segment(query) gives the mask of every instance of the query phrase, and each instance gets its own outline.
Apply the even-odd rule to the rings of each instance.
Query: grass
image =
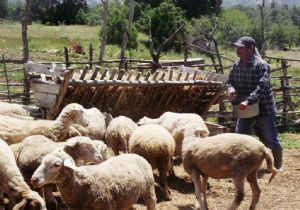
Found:
[[[284,149],[299,149],[300,147],[300,133],[280,133],[279,135],[282,141],[282,142]]]

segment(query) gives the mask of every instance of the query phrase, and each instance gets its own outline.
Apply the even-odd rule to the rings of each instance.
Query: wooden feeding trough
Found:
[[[58,68],[60,70],[41,64],[26,64],[26,69],[31,81],[31,87],[34,92],[35,100],[36,105],[43,109],[47,119],[54,119],[65,105],[74,102],[81,104],[86,108],[96,107],[103,112],[109,112],[114,116],[125,115],[136,121],[144,116],[155,118],[159,116],[166,111],[199,113],[203,118],[207,115],[209,108],[214,104],[218,103],[223,95],[224,82],[228,77],[212,72],[206,72],[199,70],[195,70],[191,68],[181,67],[174,69],[168,68],[167,70],[157,71],[152,75],[148,72],[144,75],[140,72],[136,72],[132,71],[126,72],[122,70],[115,69],[111,71],[98,67],[91,69],[87,65],[82,70],[72,67],[63,70]]]

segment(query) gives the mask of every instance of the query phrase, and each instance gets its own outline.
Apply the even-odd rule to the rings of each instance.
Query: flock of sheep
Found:
[[[0,103],[0,210],[9,209],[15,210],[22,209],[34,210],[57,209],[58,205],[53,192],[58,189],[61,199],[69,210],[120,210],[131,209],[138,199],[142,198],[148,210],[155,210],[159,208],[156,203],[155,184],[153,170],[157,169],[159,173],[158,182],[165,200],[172,200],[166,177],[173,172],[173,157],[182,157],[184,170],[191,176],[200,210],[208,209],[207,203],[206,192],[208,177],[219,179],[232,177],[236,192],[235,197],[229,208],[231,210],[237,209],[244,196],[244,180],[248,181],[252,190],[252,201],[249,209],[255,209],[261,193],[257,180],[257,172],[265,159],[272,174],[269,180],[270,182],[276,174],[271,153],[260,141],[253,137],[239,134],[227,133],[208,137],[210,133],[200,115],[189,113],[180,113],[166,112],[156,119],[143,118],[137,123],[124,116],[113,118],[108,114],[100,112],[97,108],[85,109],[81,105],[73,103],[66,106],[55,120],[51,121],[32,118],[32,107],[5,103]],[[107,145],[111,148],[115,156],[107,157]]]

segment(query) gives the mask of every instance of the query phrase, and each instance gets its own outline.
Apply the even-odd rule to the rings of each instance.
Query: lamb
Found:
[[[39,107],[32,106],[28,105],[24,105],[16,104],[12,103],[0,102],[0,115],[10,116],[15,118],[32,120],[37,116],[41,114],[39,108]]]
[[[159,125],[153,124],[148,124],[137,128],[133,133],[129,141],[129,152],[138,154],[145,158],[149,162],[153,169],[158,169],[159,173],[159,183],[163,190],[164,200],[171,200],[170,194],[166,179],[170,169],[172,168],[172,158],[174,154],[175,148],[175,142],[173,138],[169,132],[163,127]]]
[[[71,138],[65,142],[55,142],[42,135],[36,135],[25,138],[22,142],[16,144],[10,145],[16,159],[19,168],[27,183],[30,183],[31,176],[41,163],[42,158],[56,149],[59,148],[69,154],[74,160],[77,165],[82,165],[92,163],[100,163],[106,159],[106,145],[101,141],[96,140],[92,140],[88,137],[82,137],[80,136]],[[53,187],[48,185],[44,187],[44,192],[47,202],[51,209],[56,207],[56,201],[52,193]]]
[[[106,122],[106,118],[109,118],[109,115],[105,113],[105,114],[100,112],[97,108],[92,108],[88,109],[84,109],[84,111],[89,123],[87,127],[85,127],[79,124],[74,124],[70,126],[69,136],[67,137],[82,136],[88,136],[92,139],[98,140],[99,139],[104,139],[105,137],[106,129],[107,125]]]
[[[272,155],[270,152],[260,141],[253,137],[247,135],[230,133],[221,134],[201,139],[195,137],[191,137],[184,139],[183,149],[182,153],[184,170],[191,176],[195,189],[195,193],[200,205],[200,209],[207,209],[206,189],[207,185],[208,177],[219,179],[232,178],[235,186],[235,197],[231,205],[228,209],[231,210],[237,209],[239,205],[242,201],[244,196],[244,181],[246,178],[250,185],[252,192],[252,201],[249,209],[251,210],[255,209],[257,203],[258,203],[261,191],[257,181],[257,172],[261,165],[264,159],[266,159],[268,169],[272,172],[269,182],[273,179],[276,173],[276,169],[274,168]],[[201,193],[203,193],[204,202],[201,198]],[[201,184],[200,174],[203,179]]]
[[[120,116],[112,120],[107,128],[106,134],[106,138],[105,138],[107,143],[112,149],[115,155],[119,155],[119,151],[121,151],[125,153],[128,153],[128,141],[134,130],[138,128],[138,125],[133,121],[131,119],[124,116]]]
[[[183,139],[187,137],[202,137],[200,138],[206,137],[209,135],[209,131],[202,118],[198,114],[190,113],[182,113],[166,112],[159,117],[160,118],[155,119],[151,119],[147,117],[143,117],[143,118],[139,120],[138,124],[140,125],[152,123],[150,124],[158,124],[162,126],[168,130],[172,135],[175,140],[176,143],[175,156],[181,156],[181,152],[182,144]]]
[[[39,196],[37,192],[32,191],[25,181],[21,173],[16,164],[14,156],[11,150],[8,145],[4,140],[0,139],[0,181],[1,179],[0,186],[0,201],[1,205],[0,208],[3,208],[4,203],[3,198],[4,193],[8,195],[11,201],[8,204],[8,209],[12,209],[14,205],[14,201],[21,202],[15,206],[14,209],[20,209],[24,207],[31,209],[47,210],[46,209],[45,201]]]
[[[71,157],[67,154],[60,150],[47,155],[43,158],[42,163],[37,169],[33,175],[31,181],[34,186],[39,187],[52,183],[56,184],[61,194],[62,199],[70,210],[106,210],[129,209],[137,200],[141,195],[145,202],[148,210],[156,210],[156,199],[154,187],[154,179],[151,167],[145,159],[135,154],[123,154],[109,159],[97,165],[76,167]]]
[[[24,139],[25,137],[35,135],[43,135],[55,141],[61,141],[65,140],[68,133],[69,126],[75,123],[87,126],[88,124],[87,118],[84,113],[81,105],[73,103],[66,106],[59,115],[56,120],[52,121],[48,120],[23,120],[14,118],[7,116],[0,116],[0,137],[8,143],[8,144],[17,143]]]

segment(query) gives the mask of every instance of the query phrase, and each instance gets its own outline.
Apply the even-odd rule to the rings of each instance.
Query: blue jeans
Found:
[[[270,114],[262,116],[257,116],[250,118],[239,118],[236,125],[235,132],[238,133],[242,134],[251,135],[251,132],[252,128],[254,129],[256,134],[259,138],[262,143],[266,146],[272,150],[275,149],[280,149],[282,148],[280,142],[275,124],[275,117],[273,113]]]

